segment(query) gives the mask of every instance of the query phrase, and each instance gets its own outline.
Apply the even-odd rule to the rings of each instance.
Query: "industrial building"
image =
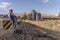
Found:
[[[39,20],[41,19],[41,13],[38,13],[34,10],[33,9],[31,13],[32,15],[32,19]]]
[[[40,20],[41,18],[41,13],[36,13],[36,20]]]

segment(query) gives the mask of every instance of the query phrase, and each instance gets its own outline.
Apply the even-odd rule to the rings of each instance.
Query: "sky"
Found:
[[[10,8],[11,10],[11,7],[14,11],[14,13],[20,13],[27,12],[31,12],[32,10],[36,10],[36,12],[44,13],[47,14],[51,14],[58,15],[58,14],[60,11],[60,0],[0,0],[0,14],[7,14]]]

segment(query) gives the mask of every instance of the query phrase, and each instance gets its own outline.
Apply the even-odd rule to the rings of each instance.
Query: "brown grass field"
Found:
[[[26,22],[37,25],[38,26],[49,29],[51,30],[60,32],[60,20],[46,20],[44,21],[26,21]]]
[[[3,28],[1,29],[0,27],[0,40],[60,40],[60,20],[49,20],[45,21],[47,20],[43,21],[34,21],[26,20],[22,22],[18,22],[18,25],[17,29],[20,30],[22,30],[22,32],[19,31],[18,30],[16,36],[12,31],[12,29],[10,30],[3,30]],[[1,28],[2,25],[2,19],[0,22],[1,27],[0,25]],[[20,32],[20,34],[18,33]]]

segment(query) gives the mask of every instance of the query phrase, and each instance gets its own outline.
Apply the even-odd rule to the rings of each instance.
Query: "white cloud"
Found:
[[[50,1],[48,0],[42,0],[43,3],[48,3]]]
[[[0,10],[3,9],[5,9],[11,5],[13,3],[3,2],[1,3],[0,4]]]
[[[7,2],[3,2],[1,3],[0,4],[0,13],[7,13],[7,10],[13,6],[11,5],[12,3]]]
[[[7,2],[4,2],[0,3],[5,5],[6,4],[7,5],[12,4]]]

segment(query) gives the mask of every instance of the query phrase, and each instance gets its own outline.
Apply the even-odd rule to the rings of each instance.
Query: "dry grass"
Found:
[[[25,22],[21,22],[19,23],[19,28],[18,29],[20,28],[20,29],[22,29],[23,33],[25,32],[26,34],[21,34],[21,35],[17,34],[16,36],[15,35],[13,35],[13,32],[10,33],[9,31],[4,31],[4,30],[3,31],[0,31],[0,36],[2,32],[5,34],[3,36],[1,36],[1,40],[4,40],[5,39],[5,40],[32,40],[32,38],[34,38],[34,40],[57,40],[57,39],[60,39],[60,36],[57,36],[60,35],[60,33],[57,35],[57,32],[54,32],[55,31],[57,30],[57,31],[60,31],[58,29],[59,26],[58,26],[60,24],[59,21],[56,20],[48,20],[48,21],[25,21]],[[36,37],[40,35],[40,37]],[[53,32],[52,30],[54,30]],[[7,32],[6,34],[5,32]],[[56,26],[57,26],[57,29]],[[44,28],[41,28],[44,27]],[[34,35],[37,35],[37,36]],[[53,29],[53,28],[55,28]],[[49,30],[49,29],[51,29]],[[22,35],[22,37],[21,36]],[[21,38],[23,38],[21,39]],[[35,24],[35,25],[34,24]],[[40,27],[40,28],[39,28]],[[45,29],[46,28],[46,29]],[[48,29],[47,29],[48,28]],[[51,36],[50,36],[51,35]],[[55,38],[56,38],[56,39]]]
[[[60,20],[46,20],[44,21],[25,21],[33,24],[34,24],[38,26],[46,28],[51,30],[60,32]]]
[[[60,32],[60,20],[50,20],[38,21],[31,21],[27,20],[24,22],[30,22],[28,23],[34,24],[41,27],[47,28],[51,30]],[[0,18],[0,25],[2,25],[2,21],[7,19],[5,18]]]

